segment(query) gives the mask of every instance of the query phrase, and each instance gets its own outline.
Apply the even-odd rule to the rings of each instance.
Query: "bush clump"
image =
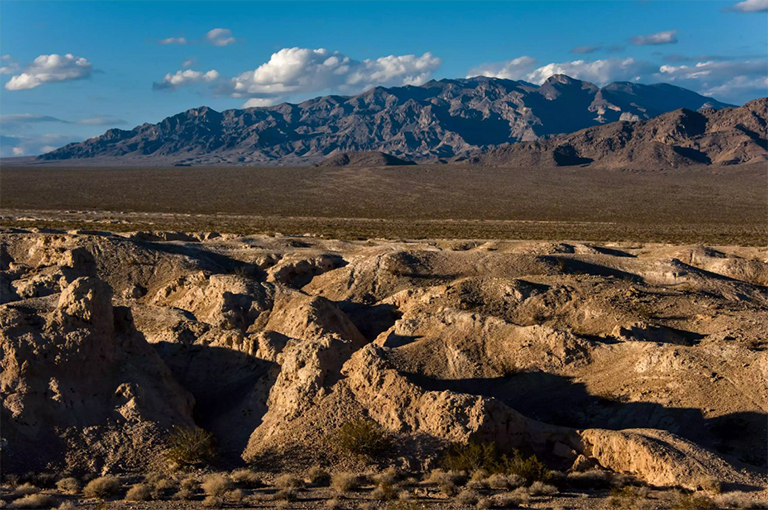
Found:
[[[335,438],[336,444],[344,451],[354,455],[372,458],[377,457],[389,448],[392,442],[390,434],[383,429],[379,424],[372,420],[368,419],[362,419],[344,423],[338,431]]]
[[[331,487],[340,494],[344,494],[359,487],[359,477],[354,474],[341,472],[343,473],[335,473],[331,479]]]
[[[57,501],[50,495],[35,493],[37,494],[30,494],[26,495],[21,498],[14,501],[11,506],[14,508],[30,509],[49,508],[55,505]]]
[[[443,467],[449,470],[481,474],[493,474],[500,473],[520,477],[528,485],[538,481],[544,482],[550,479],[550,470],[534,455],[525,458],[519,451],[515,450],[511,457],[500,453],[494,443],[479,443],[471,442],[467,444],[458,444],[451,447],[443,457],[441,462]]]
[[[207,495],[217,497],[223,496],[226,492],[232,488],[232,481],[227,476],[217,473],[211,473],[213,474],[206,475],[201,486],[203,490]]]
[[[331,478],[330,474],[321,467],[319,466],[314,466],[307,472],[307,481],[311,484],[319,486],[326,486],[330,484]]]
[[[196,464],[202,462],[207,462],[214,458],[216,454],[215,442],[212,434],[198,427],[184,427],[174,426],[173,430],[169,438],[169,448],[164,452],[165,458],[178,465],[185,465]]]
[[[104,499],[116,495],[121,489],[121,485],[118,479],[112,476],[105,476],[93,479],[87,484],[83,490],[83,493],[86,497]]]
[[[133,485],[126,493],[125,499],[131,501],[148,501],[152,499],[152,488],[146,484],[141,483]]]
[[[68,477],[60,480],[56,483],[57,489],[62,492],[68,494],[76,494],[80,492],[81,486],[79,482],[76,478],[72,477]]]

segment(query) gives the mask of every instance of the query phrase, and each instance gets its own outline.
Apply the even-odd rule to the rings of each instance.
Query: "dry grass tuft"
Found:
[[[16,487],[13,492],[14,496],[23,496],[35,494],[40,492],[39,488],[32,484],[27,482],[17,486]]]
[[[72,495],[80,493],[81,487],[80,483],[75,477],[68,477],[60,480],[55,484],[58,490],[66,494],[70,494]]]
[[[232,471],[230,475],[231,480],[237,485],[246,488],[257,488],[263,486],[262,481],[256,473],[250,469],[245,468]]]
[[[344,494],[356,489],[359,487],[360,481],[358,476],[352,473],[344,472],[336,473],[331,477],[331,487],[340,494]]]
[[[83,493],[86,497],[103,499],[114,496],[121,490],[121,485],[119,480],[112,476],[105,476],[96,478],[90,481],[83,490]]]
[[[757,500],[752,498],[746,493],[734,491],[723,493],[715,497],[715,503],[720,507],[731,509],[764,509],[768,508],[768,500]]]
[[[672,510],[712,510],[716,508],[715,503],[709,498],[701,494],[693,493],[687,493],[679,492],[672,506]]]
[[[152,489],[148,484],[134,484],[126,493],[125,499],[131,501],[148,501],[153,499]]]
[[[528,489],[529,493],[533,496],[551,496],[556,494],[560,491],[553,485],[547,484],[540,481],[534,481]]]
[[[273,495],[273,501],[281,501],[290,502],[295,501],[298,497],[296,490],[291,488],[284,488],[279,491]]]
[[[480,500],[480,496],[478,492],[469,489],[465,489],[458,494],[455,498],[455,502],[460,505],[475,505]]]
[[[273,482],[275,486],[281,489],[298,489],[304,487],[304,481],[299,477],[295,475],[291,474],[282,474],[275,478],[274,482]]]
[[[320,466],[316,465],[311,468],[307,473],[307,480],[310,484],[320,486],[326,486],[330,484],[331,478],[330,474]]]
[[[224,503],[223,498],[220,496],[209,495],[203,500],[202,505],[209,508],[221,508]]]
[[[201,486],[206,495],[220,497],[232,488],[232,481],[225,475],[218,473],[214,473],[205,476]]]
[[[15,500],[11,505],[11,507],[16,508],[30,509],[49,508],[56,504],[56,499],[49,495],[37,493],[38,494],[28,494],[19,499]]]

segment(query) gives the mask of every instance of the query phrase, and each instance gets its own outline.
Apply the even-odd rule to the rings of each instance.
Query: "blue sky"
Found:
[[[328,93],[353,94],[375,85],[420,84],[432,78],[454,78],[480,74],[539,82],[557,71],[602,85],[611,81],[670,82],[735,104],[768,94],[768,0],[704,1],[372,2],[94,2],[5,1],[0,2],[0,156],[27,155],[100,134],[112,126],[127,129],[205,104],[219,110],[301,100]]]

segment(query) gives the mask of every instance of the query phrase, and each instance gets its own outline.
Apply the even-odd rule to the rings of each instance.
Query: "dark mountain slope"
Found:
[[[768,161],[768,98],[761,98],[739,107],[720,110],[706,109],[698,112],[687,109],[676,110],[645,121],[621,121],[539,141],[517,143],[498,148],[470,160],[475,163],[496,166],[544,167],[588,164],[611,168],[632,168],[676,167],[697,164],[715,164],[724,165],[763,161]]]
[[[66,146],[41,156],[40,160],[64,160],[93,158],[150,164],[154,162],[185,164],[223,163],[254,164],[276,163],[285,164],[317,162],[329,155],[345,152],[378,151],[409,159],[426,160],[468,155],[505,143],[535,140],[542,136],[563,133],[616,121],[621,118],[646,119],[670,110],[683,107],[694,109],[707,105],[717,108],[728,106],[690,91],[669,85],[649,85],[617,83],[600,88],[592,84],[556,74],[539,87],[526,82],[480,77],[465,79],[431,81],[423,85],[388,88],[377,87],[353,97],[329,96],[312,99],[296,105],[285,103],[270,107],[218,112],[206,107],[189,110],[154,124],[144,124],[128,131],[113,129],[98,137]]]

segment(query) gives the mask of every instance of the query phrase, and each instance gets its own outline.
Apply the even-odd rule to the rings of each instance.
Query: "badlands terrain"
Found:
[[[3,501],[18,507],[84,505],[186,508],[195,506],[333,508],[758,508],[766,499],[768,268],[766,247],[688,244],[459,240],[336,240],[310,236],[220,234],[213,232],[124,232],[5,227],[0,234],[0,309]],[[180,432],[200,434],[192,441],[180,440]]]

